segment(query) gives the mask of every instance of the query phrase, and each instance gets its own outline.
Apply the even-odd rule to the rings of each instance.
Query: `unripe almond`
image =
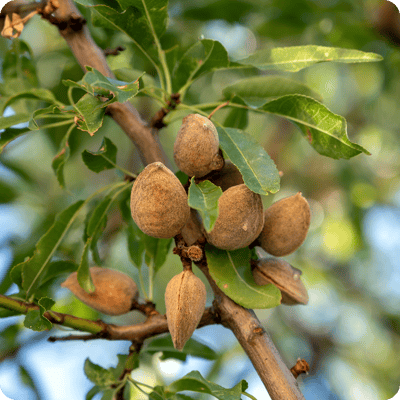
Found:
[[[77,272],[72,273],[61,285],[61,286],[69,289],[77,298],[90,307],[107,315],[121,315],[127,313],[131,310],[133,304],[137,302],[139,294],[136,283],[127,275],[121,272],[107,268],[95,267],[90,267],[90,272],[95,289],[94,293],[87,293],[79,284],[77,277]]]
[[[261,196],[251,191],[245,184],[241,184],[232,187],[226,190],[218,200],[219,210],[219,214],[211,233],[204,233],[209,243],[221,249],[228,250],[234,250],[246,247],[252,243],[258,236],[262,229],[264,221],[263,208]]]
[[[201,319],[205,309],[206,299],[206,288],[202,281],[189,270],[185,270],[171,279],[166,288],[165,295],[166,314],[167,318],[168,326],[174,346],[177,350],[182,350],[185,344],[190,338],[197,327]]]
[[[292,253],[304,242],[310,225],[310,208],[306,199],[302,195],[300,191],[297,194],[280,200],[269,207],[264,211],[264,226],[260,235],[258,241],[263,249],[272,255],[277,256],[284,256]]]
[[[132,188],[130,205],[132,217],[139,228],[147,235],[157,238],[171,238],[178,234],[186,223],[190,215],[190,208],[188,205],[188,197],[182,185],[177,177],[166,167],[160,162],[155,162],[148,165],[139,175],[136,179]]]
[[[219,154],[219,140],[217,131],[213,123],[207,118],[199,114],[188,114],[183,120],[181,127],[178,132],[174,145],[174,159],[177,166],[180,170],[189,176],[202,177],[214,170],[222,168],[223,164],[223,159]]]
[[[282,303],[288,305],[303,304],[307,304],[309,299],[306,289],[300,278],[302,271],[293,267],[285,261],[280,259],[276,259],[272,258],[263,258],[256,261],[252,264],[252,272],[256,285],[266,285],[271,283],[278,287],[282,294]]]
[[[211,182],[220,187],[224,191],[233,186],[239,185],[244,183],[243,178],[238,168],[230,161],[226,159],[224,167],[221,170],[214,173],[210,179]]]

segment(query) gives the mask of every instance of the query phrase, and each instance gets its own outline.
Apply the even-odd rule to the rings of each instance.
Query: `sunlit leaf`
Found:
[[[280,180],[279,173],[273,161],[266,152],[253,137],[249,135],[245,132],[238,129],[218,127],[220,146],[230,160],[234,163],[241,173],[245,184],[254,192],[266,196],[268,192],[275,193],[279,190],[279,184]]]
[[[24,320],[24,326],[30,329],[35,331],[39,331],[50,330],[52,326],[51,322],[43,315],[45,311],[49,310],[56,303],[52,299],[48,298],[43,298],[38,301],[39,310],[32,310],[28,311]]]
[[[244,59],[236,61],[237,63],[252,66],[263,70],[274,69],[295,72],[317,63],[334,61],[332,62],[351,63],[370,62],[381,61],[383,57],[374,53],[368,53],[358,50],[311,45],[305,46],[299,46],[265,49],[256,52]]]
[[[218,217],[218,200],[222,193],[222,189],[207,180],[203,181],[198,184],[194,183],[194,177],[192,177],[188,193],[188,203],[190,207],[199,211],[203,222],[204,227],[208,233],[213,229],[215,223]]]
[[[303,135],[317,152],[323,155],[336,159],[344,158],[348,159],[361,153],[370,154],[366,149],[354,143],[350,142],[347,135],[347,127],[346,120],[342,117],[333,113],[323,105],[317,101],[309,97],[300,95],[287,95],[264,104],[260,109],[288,119],[300,129]]]
[[[206,253],[208,264],[210,274],[220,289],[228,296],[237,303],[246,308],[257,309],[271,308],[280,304],[281,294],[278,288],[274,285],[270,285],[260,286],[255,283],[251,272],[250,259],[250,250],[246,248],[233,251],[229,251],[221,250],[206,244]]]
[[[84,365],[84,372],[88,379],[96,385],[100,387],[107,387],[111,385],[116,382],[114,375],[111,371],[93,363],[87,358]]]
[[[101,99],[89,94],[85,94],[77,103],[75,103],[74,107],[77,112],[77,116],[76,120],[77,128],[83,131],[87,131],[92,137],[103,124],[103,120],[105,113],[105,109],[102,107],[104,103]]]

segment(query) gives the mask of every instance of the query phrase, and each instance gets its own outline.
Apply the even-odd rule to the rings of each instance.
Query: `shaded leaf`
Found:
[[[308,45],[304,46],[299,46],[265,49],[256,52],[244,59],[236,61],[243,65],[249,65],[263,70],[274,69],[295,72],[317,63],[333,61],[333,62],[350,63],[370,62],[381,61],[383,57],[374,53],[368,53],[357,50],[313,45]]]
[[[241,400],[241,396],[242,392],[246,390],[248,386],[246,381],[242,380],[236,385],[230,389],[223,388],[223,387],[218,385],[203,378],[201,374],[197,371],[192,371],[180,379],[174,382],[165,389],[169,392],[174,393],[187,390],[202,393],[206,393],[212,395],[220,400]]]
[[[65,188],[64,167],[70,156],[69,138],[72,132],[72,129],[69,129],[67,132],[60,145],[60,149],[56,156],[52,159],[52,167],[56,175],[58,181],[61,187]]]
[[[145,258],[147,265],[153,263],[154,273],[155,275],[165,262],[167,257],[173,240],[171,239],[162,239],[154,238],[144,234],[144,243],[146,251]]]
[[[13,201],[17,196],[17,192],[13,186],[8,184],[9,183],[0,180],[0,204],[8,203]]]
[[[37,244],[33,256],[27,260],[17,265],[13,269],[14,273],[22,272],[22,287],[26,292],[26,299],[37,289],[40,282],[40,278],[45,272],[53,255],[64,236],[84,204],[84,201],[78,201],[70,206],[65,210],[58,214],[53,225],[51,227],[41,238]]]
[[[130,258],[135,266],[139,269],[141,268],[143,260],[143,255],[145,251],[145,246],[144,239],[143,235],[140,230],[134,222],[133,222],[128,225],[127,232],[128,250]]]
[[[217,129],[219,136],[220,146],[230,160],[234,163],[241,173],[245,184],[254,192],[266,196],[268,192],[275,193],[280,189],[280,180],[279,173],[273,161],[262,147],[258,143],[256,140],[245,132],[234,128],[226,128],[218,127]]]
[[[10,116],[4,117],[0,117],[0,129],[5,129],[21,123],[25,123],[29,121],[30,119],[30,115],[28,114],[15,114]],[[3,138],[3,132],[1,135],[1,141],[6,140],[4,139]]]
[[[205,228],[207,232],[210,232],[213,228],[219,214],[218,201],[219,197],[223,194],[221,188],[207,180],[203,181],[198,184],[194,183],[194,177],[192,177],[188,193],[188,203],[190,207],[199,211]]]
[[[94,172],[98,173],[104,170],[109,169],[115,168],[117,152],[117,148],[110,139],[105,136],[99,150],[96,152],[92,152],[84,150],[82,154],[82,158],[87,167]]]
[[[367,150],[360,146],[349,141],[347,134],[347,127],[346,120],[342,117],[333,113],[323,105],[310,97],[299,95],[287,95],[264,104],[260,109],[288,119],[300,129],[303,135],[319,154],[327,156],[336,159],[344,158],[348,159],[361,153],[370,154]]]
[[[224,88],[223,93],[226,99],[230,99],[232,96],[237,95],[244,101],[246,105],[253,107],[260,107],[268,101],[268,100],[290,94],[300,94],[312,97],[318,100],[322,100],[320,95],[315,92],[305,85],[294,80],[278,76],[256,76],[237,81],[237,82]],[[232,102],[236,102],[233,99]]]
[[[217,41],[208,39],[204,39],[197,42],[191,47],[186,52],[178,62],[175,67],[173,73],[173,80],[174,90],[177,91],[184,87],[188,87],[192,82],[204,74],[218,68],[223,68],[229,65],[228,53],[222,44]]]
[[[258,309],[271,308],[280,304],[281,297],[281,293],[277,287],[271,284],[263,286],[256,285],[251,272],[250,261],[250,251],[248,248],[231,251],[221,250],[206,244],[206,253],[210,274],[220,289],[234,301],[246,308]]]
[[[89,238],[85,244],[82,254],[79,266],[77,272],[77,279],[81,287],[89,294],[95,292],[95,287],[92,280],[89,269],[89,264],[88,260],[90,247],[92,238]]]
[[[56,261],[49,263],[48,267],[43,275],[39,279],[38,287],[39,287],[45,284],[49,281],[53,279],[62,274],[75,272],[78,268],[77,264],[71,261]]]
[[[4,131],[0,133],[0,154],[1,154],[5,146],[7,146],[10,142],[14,140],[20,136],[30,132],[30,129],[26,128],[20,128],[22,129],[14,128],[9,128]],[[0,117],[0,124],[2,122]]]
[[[248,124],[248,110],[245,108],[240,108],[232,107],[225,119],[223,126],[226,127],[241,129],[245,129]],[[239,104],[242,106],[247,106],[243,99],[238,96],[234,96],[230,99],[230,103]]]
[[[10,96],[7,100],[1,107],[0,112],[3,113],[6,107],[9,106],[16,101],[21,98],[34,99],[45,101],[51,103],[58,103],[58,101],[50,90],[42,88],[34,88],[23,91]]]
[[[29,121],[29,130],[37,130],[41,128],[38,124],[37,119],[47,118],[47,115],[56,114],[60,116],[60,118],[66,119],[71,118],[71,123],[75,123],[73,119],[76,112],[72,106],[51,105],[45,108],[38,109],[34,111],[30,120]]]

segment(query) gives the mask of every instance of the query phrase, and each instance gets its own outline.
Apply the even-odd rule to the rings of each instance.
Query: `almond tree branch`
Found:
[[[61,35],[66,41],[76,59],[84,71],[86,65],[94,68],[98,70],[104,75],[111,78],[115,78],[108,65],[103,52],[97,45],[92,38],[84,20],[75,6],[72,0],[59,0],[59,8],[54,12],[54,16],[48,16],[49,21],[57,26]],[[129,102],[121,103],[114,102],[107,107],[107,112],[123,130],[136,146],[139,152],[142,161],[144,165],[157,161],[160,161],[169,167],[170,163],[162,148],[159,144],[156,131],[149,128],[141,119],[138,112]]]
[[[216,285],[209,274],[206,261],[203,259],[198,265],[206,276],[215,294],[214,308],[224,326],[232,330],[251,361],[273,400],[297,400],[304,399],[292,374],[284,363],[274,345],[252,310],[248,310],[238,305],[225,295]],[[97,69],[106,76],[113,77],[107,64],[103,53],[94,42],[82,18],[71,0],[60,0],[60,6],[55,14],[56,20],[51,22],[56,24],[81,66],[89,65]],[[144,165],[156,161],[167,163],[167,159],[151,131],[141,120],[136,110],[128,103],[113,103],[108,108],[109,113],[136,145],[141,155]],[[120,327],[113,325],[106,325],[107,334],[109,338],[134,341],[138,338],[142,340],[153,335],[169,331],[165,317],[159,314],[149,318],[142,324],[132,326]],[[192,221],[184,236],[196,236],[196,224]],[[199,326],[203,323],[206,313]],[[213,322],[216,318],[210,318]]]

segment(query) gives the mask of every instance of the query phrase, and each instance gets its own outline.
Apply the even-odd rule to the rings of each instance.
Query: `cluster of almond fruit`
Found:
[[[190,177],[207,179],[222,189],[223,193],[218,201],[219,214],[212,230],[208,233],[202,225],[200,217],[188,206],[188,196],[184,187],[172,171],[159,161],[149,164],[139,175],[133,184],[130,203],[133,220],[144,233],[155,238],[172,238],[181,233],[185,239],[184,228],[194,217],[200,236],[204,235],[208,243],[222,250],[234,250],[244,248],[250,245],[258,245],[270,254],[279,257],[292,253],[302,244],[307,234],[310,222],[310,210],[307,200],[299,193],[279,201],[264,210],[260,195],[251,191],[244,183],[241,173],[232,162],[224,160],[219,149],[218,133],[213,123],[207,118],[198,114],[190,114],[184,118],[174,145],[174,159],[178,168]],[[204,312],[206,301],[206,288],[202,281],[188,268],[168,282],[165,295],[166,313],[169,328],[175,348],[181,350],[196,328]],[[85,292],[78,284],[76,273],[72,274],[63,285],[67,287],[81,300],[93,308],[107,314],[116,315],[129,311],[137,300],[138,292],[136,285],[129,277],[118,272],[102,268],[92,267],[91,272],[96,291],[91,294]],[[301,272],[286,262],[275,258],[264,258],[256,261],[251,266],[255,283],[259,285],[274,284],[282,291],[282,302],[288,304],[308,303],[307,293],[299,278]]]

